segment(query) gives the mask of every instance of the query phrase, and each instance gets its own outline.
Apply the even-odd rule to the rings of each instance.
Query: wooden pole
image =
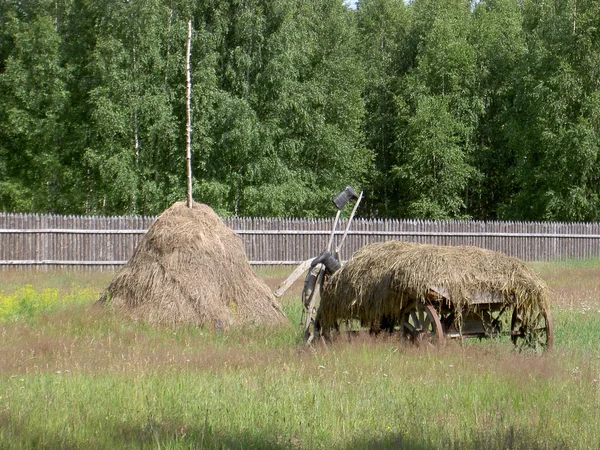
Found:
[[[191,92],[192,94],[190,61],[191,51],[192,23],[191,18],[188,22],[188,33],[186,59],[186,152],[187,174],[187,204],[188,208],[192,208],[193,201],[192,196],[192,178],[191,155],[191,136],[192,132],[191,115]]]

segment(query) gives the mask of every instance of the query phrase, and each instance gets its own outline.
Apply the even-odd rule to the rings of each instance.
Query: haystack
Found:
[[[355,319],[366,325],[376,323],[384,316],[398,321],[402,307],[415,300],[428,298],[432,288],[446,293],[459,313],[473,303],[479,294],[488,294],[493,298],[528,310],[546,305],[548,300],[547,285],[525,263],[518,259],[501,253],[470,246],[443,246],[393,241],[366,245],[355,253],[349,262],[331,277],[323,290],[317,319],[323,329],[331,329],[339,321]]]
[[[204,204],[194,203],[192,208],[188,208],[184,202],[177,202],[158,217],[140,242],[129,262],[117,275],[101,296],[98,302],[110,305],[117,311],[153,323],[211,325],[226,327],[237,325],[282,323],[286,319],[269,288],[255,274],[247,261],[240,238],[228,228],[211,208]]]

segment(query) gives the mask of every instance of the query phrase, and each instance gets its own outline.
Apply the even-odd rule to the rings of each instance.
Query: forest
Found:
[[[600,221],[600,3],[596,0],[359,0],[355,8],[336,0],[0,0],[0,211],[108,215],[158,213],[186,195],[185,144],[185,60],[188,20],[192,22],[193,197],[225,216],[318,217],[332,215],[331,197],[348,184],[366,192],[359,214],[366,217],[447,219]]]

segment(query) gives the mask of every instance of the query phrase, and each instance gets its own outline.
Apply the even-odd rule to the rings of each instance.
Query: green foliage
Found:
[[[469,39],[471,32],[471,12],[464,1],[442,1],[424,0],[411,3],[409,12],[402,2],[378,0],[361,4],[361,24],[370,39],[365,49],[367,60],[374,62],[373,76],[367,92],[374,108],[369,116],[376,128],[369,128],[370,142],[378,149],[377,170],[374,186],[378,193],[381,212],[388,215],[445,219],[465,216],[465,195],[469,181],[477,172],[470,161],[480,100],[474,93],[476,74],[474,68],[475,50]],[[378,48],[372,49],[372,42],[377,42]]]
[[[185,196],[185,51],[188,20],[192,20],[193,141],[192,152],[194,196],[225,215],[330,216],[329,199],[348,183],[366,191],[363,215],[402,217],[561,220],[591,221],[600,219],[599,125],[600,7],[595,0],[413,0],[361,0],[353,11],[337,0],[117,1],[69,0],[0,1],[0,210],[106,214],[156,214]]]
[[[468,200],[468,206],[474,217],[482,219],[496,219],[501,217],[501,206],[515,194],[514,172],[517,161],[514,148],[508,144],[507,122],[516,111],[512,108],[515,96],[520,83],[515,74],[527,51],[524,31],[522,25],[522,8],[512,0],[496,0],[478,3],[474,13],[473,35],[472,40],[476,53],[475,63],[478,70],[476,91],[482,103],[482,112],[477,122],[475,142],[476,150],[473,155],[473,163],[481,175],[473,179],[469,189],[471,194]]]
[[[514,172],[517,188],[513,198],[503,206],[508,217],[536,218],[571,221],[597,220],[598,214],[598,118],[598,73],[593,67],[599,59],[597,31],[593,22],[600,12],[597,2],[568,2],[550,7],[550,2],[526,2],[524,9],[524,25],[529,49],[515,73],[522,81],[516,92],[514,102],[516,111],[508,119],[508,143],[514,150],[517,159]]]
[[[61,42],[51,5],[45,2],[21,8],[4,6],[7,14],[3,20],[5,27],[4,40],[11,43],[1,50],[3,54],[0,77],[0,207],[6,210],[41,211],[52,208],[53,196],[59,194],[57,175],[61,169],[59,159],[62,125],[59,120],[68,95],[64,84],[68,72],[62,65],[60,50]]]
[[[347,26],[353,19],[344,9],[329,2],[320,0],[309,4],[296,4],[292,2],[235,2],[219,7],[219,19],[229,24],[227,28],[216,27],[222,34],[217,41],[215,71],[216,85],[206,100],[211,116],[205,117],[206,127],[202,146],[198,148],[200,170],[195,175],[200,178],[198,198],[214,205],[222,214],[310,216],[329,213],[324,208],[330,197],[344,185],[350,183],[358,184],[369,169],[370,154],[362,145],[359,129],[363,112],[361,72],[353,51],[353,29]],[[324,39],[334,40],[326,51],[321,47]]]
[[[412,145],[404,156],[404,163],[394,168],[394,172],[399,182],[410,194],[406,209],[409,216],[441,220],[460,217],[461,212],[465,207],[462,195],[473,172],[473,168],[467,163],[465,153],[459,144],[460,140],[461,125],[449,111],[448,101],[444,97],[436,96],[424,96],[419,99],[413,116],[409,118],[406,133]]]
[[[363,128],[366,145],[374,151],[374,166],[370,173],[368,189],[371,209],[381,215],[394,215],[398,208],[398,202],[405,196],[395,183],[390,183],[392,168],[399,162],[398,135],[402,133],[405,123],[399,119],[399,112],[395,94],[398,83],[406,72],[409,62],[407,37],[411,11],[402,0],[372,0],[361,2],[357,14],[360,39],[359,50],[362,57],[366,80],[363,96],[365,100],[366,110]]]

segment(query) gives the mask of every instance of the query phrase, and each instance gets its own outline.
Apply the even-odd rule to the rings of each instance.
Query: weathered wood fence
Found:
[[[358,219],[353,222],[341,253],[344,260],[364,244],[393,239],[448,245],[472,245],[499,251],[530,261],[545,261],[572,258],[582,259],[600,256],[600,223],[445,221],[371,219]],[[23,214],[0,214],[0,267],[13,266],[92,266],[101,267],[120,266],[128,260],[155,217],[102,217]],[[254,265],[295,264],[315,256],[327,246],[334,219],[229,218],[224,222],[241,237],[248,258]],[[342,220],[338,226],[335,242],[339,241],[347,222]]]

